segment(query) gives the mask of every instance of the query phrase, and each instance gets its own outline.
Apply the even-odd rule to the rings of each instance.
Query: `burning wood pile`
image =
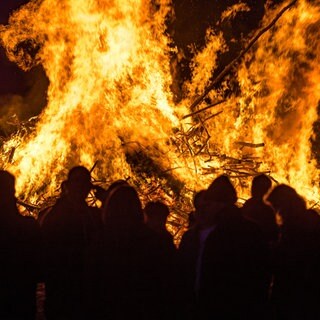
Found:
[[[179,102],[175,102],[171,88],[173,83],[171,57],[180,55],[166,34],[165,22],[172,9],[169,1],[162,1],[160,6],[155,7],[147,1],[140,0],[138,5],[132,6],[129,0],[112,5],[108,2],[94,1],[80,7],[67,1],[32,1],[13,14],[8,26],[0,26],[2,43],[9,58],[26,71],[41,62],[49,79],[47,106],[40,116],[24,123],[18,123],[16,133],[12,136],[1,138],[0,166],[16,175],[19,202],[30,214],[35,214],[54,203],[59,195],[61,183],[70,167],[80,164],[91,168],[93,183],[106,188],[115,179],[128,179],[140,192],[143,202],[161,197],[172,209],[171,227],[178,233],[184,228],[195,192],[208,186],[216,175],[224,173],[231,177],[239,192],[240,199],[247,198],[250,178],[260,173],[267,173],[276,181],[291,184],[312,203],[316,203],[319,189],[318,164],[312,153],[311,140],[314,135],[313,126],[318,119],[320,47],[320,5],[306,0],[287,1],[279,7],[267,8],[261,27],[233,60],[217,74],[217,55],[227,50],[223,35],[211,28],[207,33],[205,47],[195,53],[191,66],[191,77],[181,89],[184,94]],[[20,43],[32,43],[37,50],[24,50]],[[98,206],[93,194],[88,201]],[[236,90],[231,86],[236,81]]]

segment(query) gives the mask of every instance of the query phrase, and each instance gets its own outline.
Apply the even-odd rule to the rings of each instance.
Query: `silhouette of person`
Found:
[[[210,316],[204,308],[202,304],[200,307],[200,288],[202,280],[203,256],[205,250],[206,242],[211,233],[216,229],[220,212],[226,205],[222,202],[214,202],[208,201],[208,191],[211,192],[212,184],[210,190],[208,189],[200,192],[200,201],[197,202],[197,197],[195,197],[196,202],[195,209],[195,223],[194,227],[185,232],[180,243],[179,250],[181,277],[181,297],[186,301],[188,305],[185,316],[191,319],[196,319],[200,316],[206,318]],[[225,197],[229,197],[232,198],[226,201],[233,203],[237,200],[234,188],[229,186],[228,180],[223,189],[217,188],[216,193],[221,191]],[[223,182],[225,179],[220,179],[213,181],[216,183]]]
[[[102,303],[101,318],[108,317],[111,319],[127,319],[131,318],[144,319],[163,319],[163,314],[162,295],[158,292],[162,290],[161,283],[161,270],[158,269],[162,262],[160,253],[161,245],[154,231],[150,230],[145,224],[141,202],[135,189],[128,185],[121,185],[114,188],[108,195],[103,211],[104,233],[104,239],[102,271]]]
[[[110,192],[114,189],[119,187],[123,185],[129,185],[127,181],[127,180],[122,179],[118,179],[118,180],[113,181],[106,190],[100,187],[95,186],[94,189],[95,194],[97,198],[98,199],[104,204],[106,201]]]
[[[55,319],[84,319],[89,317],[88,313],[92,308],[94,298],[96,281],[94,269],[96,268],[97,250],[102,224],[99,209],[87,206],[86,199],[93,186],[91,182],[90,172],[84,166],[76,166],[69,171],[65,186],[65,191],[48,214],[42,225],[42,229],[46,248],[46,273],[45,284],[46,289],[45,312],[48,320]]]
[[[279,214],[282,221],[279,241],[274,254],[274,280],[272,296],[272,301],[275,307],[276,315],[277,319],[314,319],[319,318],[318,303],[320,297],[319,292],[319,288],[315,289],[311,282],[319,280],[319,271],[314,268],[318,262],[319,250],[319,219],[312,210],[307,210],[305,201],[292,187],[282,184],[275,187],[271,192],[267,199]]]
[[[214,228],[216,223],[214,215],[208,214],[204,207],[204,203],[203,199],[207,190],[201,190],[201,196],[202,200],[198,206],[194,205],[196,210],[190,214],[194,219],[193,225],[184,233],[181,239],[178,250],[178,262],[179,276],[178,278],[180,291],[178,295],[179,299],[179,307],[181,311],[181,317],[187,319],[197,319],[196,306],[197,308],[197,289],[199,277],[199,262],[202,256],[205,241],[207,237]],[[194,200],[198,198],[196,194]]]
[[[212,182],[205,194],[205,204],[198,218],[198,235],[188,242],[191,249],[195,247],[193,241],[197,239],[197,253],[194,267],[195,293],[197,303],[196,318],[211,319],[215,317],[219,319],[255,319],[263,314],[267,289],[267,267],[265,256],[267,249],[261,237],[257,226],[243,217],[240,210],[235,204],[237,200],[236,191],[227,176],[221,175]],[[188,250],[186,242],[181,249]]]
[[[170,213],[167,205],[160,201],[152,201],[147,203],[144,209],[146,224],[149,228],[155,232],[161,246],[159,252],[162,262],[159,266],[159,272],[161,273],[162,279],[161,283],[164,296],[158,298],[163,300],[163,311],[167,313],[166,319],[175,312],[178,311],[174,309],[176,305],[175,301],[177,292],[176,287],[176,278],[177,274],[176,263],[176,248],[174,244],[174,240],[172,235],[166,228],[167,219]]]
[[[319,307],[320,293],[320,215],[318,211],[314,209],[307,209],[307,226],[308,234],[311,240],[309,240],[312,253],[310,255],[310,264],[308,270],[306,274],[306,291],[308,292],[309,298],[306,302],[307,315],[304,319],[320,319],[320,311]]]
[[[264,202],[264,197],[268,192],[272,185],[271,179],[265,174],[261,174],[254,177],[252,183],[251,189],[251,193],[252,197],[245,202],[242,208],[242,212],[245,217],[250,220],[256,223],[260,228],[266,241],[270,247],[276,242],[278,238],[279,230],[276,220],[275,212],[272,207]]]
[[[37,221],[40,226],[42,226],[44,221],[51,210],[52,210],[53,206],[54,205],[51,205],[42,210],[38,213]],[[62,181],[60,188],[61,191],[60,196],[61,197],[62,197],[66,194],[67,190],[66,184],[68,183],[66,181]]]
[[[144,209],[144,211],[146,219],[146,225],[164,238],[164,241],[167,241],[168,245],[168,247],[173,245],[173,238],[172,234],[168,231],[166,227],[167,219],[169,215],[169,208],[163,203],[159,201],[153,201],[147,203]]]
[[[204,204],[204,197],[206,190],[201,190],[197,192],[196,192],[194,196],[193,201],[194,211],[193,211],[189,213],[188,226],[189,229],[195,226],[196,222],[197,216]]]
[[[16,320],[35,319],[36,313],[36,288],[41,276],[40,268],[41,264],[41,236],[39,228],[34,218],[21,215],[17,207],[17,202],[15,196],[15,177],[7,171],[0,170],[0,254],[1,258],[0,269],[0,319]]]

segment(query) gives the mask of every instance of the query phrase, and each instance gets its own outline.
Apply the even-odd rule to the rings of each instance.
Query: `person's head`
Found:
[[[193,199],[193,205],[196,211],[199,211],[204,206],[205,202],[205,198],[206,190],[201,190],[197,192],[196,192]]]
[[[118,179],[118,180],[113,181],[109,186],[106,191],[106,196],[107,198],[109,194],[115,189],[122,186],[130,186],[128,182],[127,181],[122,179]]]
[[[139,224],[143,223],[143,214],[142,205],[138,195],[136,191],[132,186],[126,185],[122,185],[113,189],[109,194],[103,207],[103,221],[106,226],[133,227]]]
[[[188,220],[188,227],[190,228],[196,225],[198,225],[198,222],[201,222],[201,215],[205,214],[203,212],[206,206],[205,198],[206,192],[208,190],[203,189],[195,193],[193,199],[193,203],[194,211],[189,213]]]
[[[271,180],[268,176],[264,174],[262,174],[255,176],[253,179],[251,187],[251,194],[253,198],[263,198],[263,197],[270,189],[272,185],[272,181]]]
[[[89,170],[82,166],[76,166],[71,169],[70,170],[68,174],[67,179],[64,185],[66,192],[73,197],[81,199],[86,199],[89,193],[92,188],[91,177]]]
[[[306,203],[304,199],[291,187],[285,184],[280,184],[273,189],[268,196],[266,200],[271,204],[275,211],[279,213],[284,223],[290,220],[297,218],[300,214],[305,212],[306,208]]]
[[[12,174],[5,170],[0,170],[0,198],[2,202],[10,201],[14,199],[15,197],[15,178]]]
[[[60,185],[60,194],[61,196],[65,196],[67,193],[67,181],[65,180],[63,180]]]
[[[225,175],[221,175],[216,178],[210,185],[206,191],[204,195],[204,204],[202,209],[197,214],[196,218],[197,224],[201,227],[207,227],[215,224],[219,222],[222,217],[222,212],[227,208],[235,204],[237,200],[237,196],[236,191],[231,182],[229,178]]]
[[[227,205],[232,205],[236,203],[237,201],[237,194],[235,189],[228,176],[224,175],[220,175],[215,179],[213,181],[208,188],[205,195],[205,201],[208,202],[218,202],[223,203]]]
[[[145,217],[146,215],[146,222],[150,227],[159,228],[165,228],[168,216],[169,216],[169,209],[167,205],[160,201],[152,201],[147,203],[144,209]]]

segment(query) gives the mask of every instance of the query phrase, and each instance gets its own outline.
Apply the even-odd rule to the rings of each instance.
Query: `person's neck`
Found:
[[[86,205],[86,199],[76,194],[70,194],[65,198],[67,198],[69,202],[77,205],[80,206]]]

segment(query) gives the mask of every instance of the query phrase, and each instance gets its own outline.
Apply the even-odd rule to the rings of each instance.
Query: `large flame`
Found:
[[[172,11],[170,1],[124,0],[120,1],[104,0],[79,1],[71,0],[33,0],[11,16],[8,26],[0,27],[2,42],[10,59],[26,70],[38,63],[42,64],[49,79],[47,106],[41,115],[33,134],[26,137],[16,135],[4,144],[0,165],[17,175],[17,190],[20,197],[34,201],[52,194],[60,184],[67,170],[73,165],[81,164],[89,168],[99,161],[94,174],[109,181],[136,175],[128,160],[128,154],[140,150],[159,168],[181,183],[179,191],[185,194],[206,187],[216,175],[224,172],[232,177],[242,197],[248,197],[249,178],[260,172],[268,172],[276,181],[288,183],[294,187],[312,203],[316,203],[319,190],[319,174],[316,161],[312,155],[311,142],[320,94],[320,10],[319,1],[298,1],[256,45],[246,56],[234,77],[238,82],[236,93],[226,96],[230,81],[226,79],[219,88],[210,92],[211,101],[226,99],[224,103],[191,117],[183,117],[194,111],[188,108],[196,96],[205,90],[215,69],[218,53],[227,50],[223,35],[213,30],[207,30],[207,46],[197,53],[192,63],[192,80],[184,85],[186,99],[176,104],[170,89],[173,81],[170,68],[170,59],[175,49],[165,31],[165,21]],[[266,25],[275,13],[270,9],[263,22]],[[224,14],[223,19],[234,16],[231,11]],[[205,107],[205,102],[197,107]]]

